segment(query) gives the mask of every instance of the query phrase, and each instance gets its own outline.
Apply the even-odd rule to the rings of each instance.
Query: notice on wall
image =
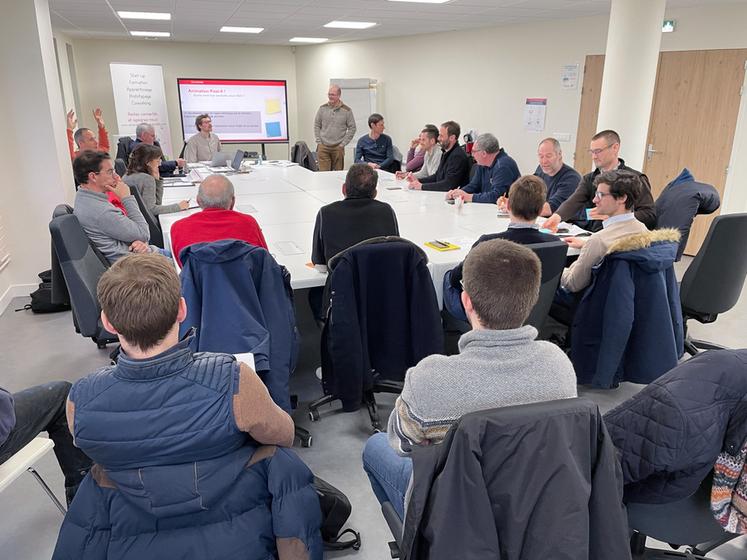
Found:
[[[545,128],[545,121],[547,102],[547,98],[526,98],[523,121],[525,130],[531,132],[542,132]]]
[[[566,90],[576,90],[578,86],[579,70],[579,64],[570,64],[561,66],[561,89]]]
[[[118,128],[118,132],[120,136],[128,135],[134,138],[137,125],[141,123],[149,123],[154,127],[156,136],[167,158],[172,159],[176,157],[172,149],[165,94],[162,66],[158,65],[136,65],[111,63],[110,68]]]

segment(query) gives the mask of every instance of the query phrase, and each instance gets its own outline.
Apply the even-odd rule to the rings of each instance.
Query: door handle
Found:
[[[659,151],[654,149],[653,144],[648,144],[647,151],[647,159],[650,161],[654,153],[662,153]]]

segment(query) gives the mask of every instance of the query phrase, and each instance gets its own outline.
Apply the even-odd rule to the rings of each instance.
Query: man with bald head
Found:
[[[563,162],[562,151],[560,144],[557,139],[550,137],[544,139],[539,143],[537,152],[539,165],[533,174],[545,182],[547,189],[547,200],[540,215],[544,217],[550,217],[563,202],[573,194],[581,181],[581,175],[574,169]]]
[[[186,247],[196,243],[209,242],[227,239],[235,239],[244,241],[252,245],[269,249],[259,225],[253,217],[233,210],[235,203],[234,187],[230,180],[222,175],[210,175],[200,185],[196,201],[202,210],[174,223],[170,231],[172,251],[181,267],[180,252]]]
[[[121,137],[118,143],[117,158],[123,160],[126,166],[128,164],[130,155],[135,148],[141,143],[161,147],[157,139],[154,127],[148,123],[139,123],[136,128],[136,138],[134,141],[129,137]],[[172,176],[177,168],[184,168],[186,162],[182,157],[175,160],[167,160],[162,155],[162,160],[159,166],[159,174],[163,177]]]
[[[340,170],[344,169],[344,148],[352,139],[356,130],[355,120],[351,109],[341,101],[341,88],[335,84],[331,84],[328,91],[328,102],[320,106],[315,117],[314,128],[315,139],[317,144],[317,157],[320,171]]]

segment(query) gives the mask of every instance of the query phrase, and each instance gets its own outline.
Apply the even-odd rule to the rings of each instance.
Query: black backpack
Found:
[[[319,498],[323,517],[321,532],[326,550],[344,550],[350,548],[356,551],[360,549],[361,543],[360,533],[350,528],[340,532],[343,526],[350,515],[352,509],[348,498],[339,490],[325,481],[315,476],[313,484]],[[349,532],[353,537],[345,541],[340,541],[341,537]]]
[[[70,303],[53,303],[51,297],[52,293],[51,274],[51,270],[47,270],[38,274],[41,281],[39,288],[30,294],[31,299],[31,303],[27,304],[23,307],[14,311],[30,310],[34,313],[51,313],[71,310]]]

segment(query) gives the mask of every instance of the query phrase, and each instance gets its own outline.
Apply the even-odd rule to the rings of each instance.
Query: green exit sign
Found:
[[[675,32],[676,22],[675,20],[664,20],[663,23],[662,28],[662,32],[664,33]]]

